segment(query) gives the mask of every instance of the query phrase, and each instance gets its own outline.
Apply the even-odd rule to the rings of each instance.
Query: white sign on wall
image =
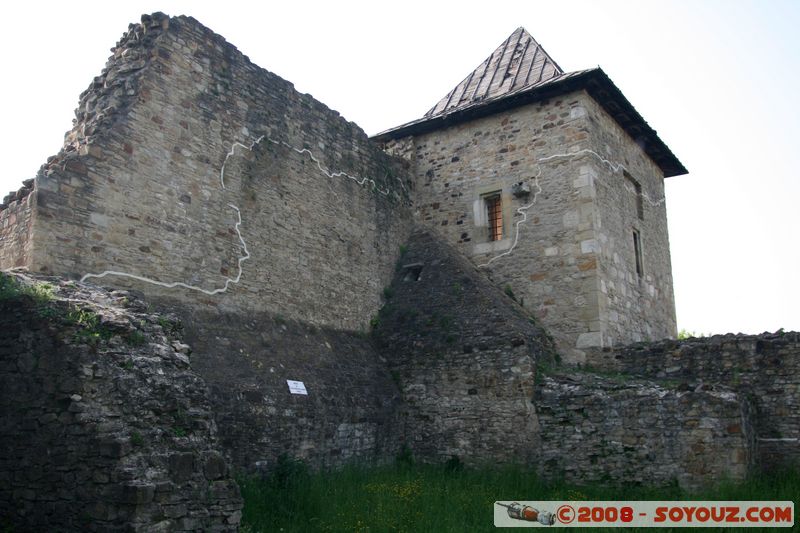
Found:
[[[292,394],[309,395],[304,384],[302,381],[286,380],[289,388],[289,392]]]

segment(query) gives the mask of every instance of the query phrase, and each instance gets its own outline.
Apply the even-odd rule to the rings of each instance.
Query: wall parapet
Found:
[[[671,386],[635,377],[611,377],[576,371],[562,371],[558,373],[549,372],[541,378],[534,400],[541,430],[540,473],[545,478],[563,478],[572,482],[631,483],[649,486],[665,485],[676,481],[684,488],[696,489],[723,479],[743,480],[751,468],[754,448],[753,413],[748,399],[723,386],[687,388]]]
[[[782,463],[800,464],[800,333],[779,331],[772,333],[764,333],[759,335],[729,334],[683,340],[667,340],[651,343],[639,343],[595,352],[589,357],[595,367],[619,371],[655,379],[686,382],[691,380],[724,385],[751,398],[757,413],[754,423],[757,436],[758,460],[764,468],[773,468]]]

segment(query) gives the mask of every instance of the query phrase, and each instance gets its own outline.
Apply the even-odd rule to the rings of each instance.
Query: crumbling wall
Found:
[[[670,340],[653,343],[639,343],[599,353],[592,357],[601,366],[644,376],[674,380],[701,380],[706,383],[722,384],[750,398],[756,411],[755,428],[757,436],[758,460],[764,468],[772,468],[785,463],[800,464],[800,333],[780,331],[758,335],[717,335],[706,338],[692,338],[681,341]]]
[[[30,280],[21,276],[13,287],[3,274],[0,309],[0,465],[0,525],[22,531],[236,531],[240,517],[241,498],[217,442],[216,428],[203,380],[193,372],[174,322],[144,312],[144,305],[125,292],[110,293],[53,279],[54,295],[51,302],[45,291],[35,298],[20,292],[18,287],[29,287]]]
[[[665,485],[677,481],[683,488],[697,488],[724,480],[743,480],[751,468],[754,446],[753,418],[748,401],[725,387],[703,387],[701,382],[686,386],[668,386],[624,376],[607,377],[576,371],[569,374],[563,372],[540,378],[535,400],[540,427],[540,458],[537,464],[540,474],[547,478],[563,478],[570,482],[583,483]]]
[[[411,238],[398,264],[393,283],[385,292],[386,304],[372,322],[377,345],[402,393],[403,403],[398,411],[397,436],[417,458],[432,462],[443,462],[454,456],[467,463],[502,462],[528,462],[538,453],[539,427],[532,401],[537,360],[551,361],[552,342],[508,293],[504,294],[445,242],[430,232],[419,230]]]
[[[63,274],[104,284],[135,287],[159,299],[177,300],[199,308],[233,311],[265,311],[322,325],[353,330],[361,329],[380,304],[380,289],[388,283],[399,246],[406,238],[410,221],[407,173],[401,164],[373,146],[362,130],[308,95],[299,94],[291,84],[251,63],[241,52],[192,18],[155,14],[130,27],[115,48],[103,72],[82,95],[73,130],[67,135],[65,147],[37,176],[39,230],[32,264],[34,271]]]
[[[18,267],[26,267],[30,264],[33,241],[31,237],[36,209],[35,201],[36,195],[32,194],[33,180],[26,180],[20,189],[7,195],[0,204],[0,270]]]
[[[350,332],[315,326],[279,315],[259,314],[217,314],[196,312],[185,316],[186,340],[194,349],[193,365],[205,378],[209,386],[220,431],[220,444],[230,453],[234,466],[251,472],[269,470],[280,456],[285,455],[302,460],[312,467],[336,467],[351,462],[378,463],[395,456],[399,448],[392,426],[393,416],[400,401],[400,394],[390,375],[384,359],[376,353],[367,334]],[[303,382],[308,395],[290,394],[286,380]]]

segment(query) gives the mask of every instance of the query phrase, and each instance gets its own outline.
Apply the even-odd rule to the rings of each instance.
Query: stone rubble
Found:
[[[44,282],[53,288],[52,300],[38,301],[25,294],[0,300],[0,450],[0,516],[14,524],[42,531],[236,531],[243,502],[218,444],[217,430],[204,381],[193,371],[180,338],[180,323],[148,311],[146,304],[130,291],[109,291],[55,278],[35,277],[17,272],[9,276],[23,288]]]

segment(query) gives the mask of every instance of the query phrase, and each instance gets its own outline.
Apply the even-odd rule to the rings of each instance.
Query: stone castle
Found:
[[[480,65],[420,119],[376,136],[389,150],[410,160],[415,191],[414,204],[418,222],[432,228],[485,271],[499,287],[508,286],[524,305],[557,337],[562,354],[571,361],[586,362],[584,350],[634,341],[675,337],[676,330],[663,178],[687,173],[682,165],[600,68],[566,73],[523,28],[518,28]]]
[[[101,502],[97,530],[133,521],[144,529],[157,522],[182,530],[235,527],[237,511],[224,465],[250,470],[269,467],[283,453],[322,467],[358,460],[385,461],[405,446],[419,459],[536,463],[544,475],[564,475],[567,479],[693,486],[798,459],[798,334],[720,337],[682,342],[671,340],[676,332],[663,180],[687,171],[600,68],[566,73],[522,27],[420,119],[368,138],[359,127],[252,62],[237,49],[193,19],[156,13],[129,27],[100,75],[83,94],[63,149],[0,206],[0,267],[110,287],[99,315],[140,300],[183,323],[183,337],[170,345],[154,318],[136,318],[153,341],[148,363],[93,373],[74,367],[67,404],[48,385],[48,362],[62,341],[25,305],[4,314],[0,353],[7,361],[0,379],[26,391],[3,403],[4,419],[31,430],[22,436],[10,431],[5,472],[15,471],[16,485],[3,492],[3,513],[29,524],[44,488],[29,466],[50,470],[49,455],[28,456],[44,437],[87,422],[61,414],[94,399],[99,419],[108,418],[119,390],[141,400],[141,411],[115,413],[115,429],[102,437],[115,451],[99,470],[164,455],[162,482],[138,473],[119,482],[133,494],[124,512],[104,496],[108,481],[91,484],[84,501]],[[130,443],[168,413],[172,422],[196,411],[199,447],[135,452]],[[224,483],[214,516],[202,517],[180,489],[190,483]],[[199,393],[153,387],[153,378],[189,374],[207,387],[210,404],[195,410]],[[76,528],[66,508],[52,508],[37,519]],[[115,372],[130,372],[113,396],[102,385]],[[163,370],[161,360],[182,359],[191,345],[191,366]],[[74,434],[96,441],[101,424]],[[64,352],[89,361],[92,357],[69,343]],[[293,394],[287,382],[302,381],[306,394]],[[58,488],[75,480],[64,476],[47,484]],[[160,482],[174,490],[159,500]]]

